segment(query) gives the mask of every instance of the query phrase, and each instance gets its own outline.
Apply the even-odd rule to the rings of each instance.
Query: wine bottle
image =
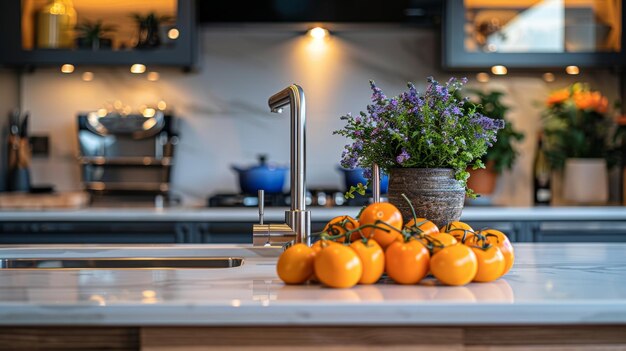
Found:
[[[549,205],[552,199],[551,178],[551,169],[543,145],[543,137],[540,133],[538,139],[538,144],[535,156],[534,165],[534,205]]]

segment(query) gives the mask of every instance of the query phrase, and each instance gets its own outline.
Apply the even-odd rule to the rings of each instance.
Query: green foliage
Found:
[[[519,142],[524,139],[524,135],[516,130],[510,121],[506,120],[505,116],[509,108],[500,101],[504,94],[500,91],[483,92],[478,90],[470,90],[478,99],[478,111],[491,118],[505,120],[504,128],[498,130],[496,142],[488,149],[486,154],[481,159],[486,165],[489,161],[493,161],[495,173],[500,173],[505,170],[511,170],[519,154],[513,146],[514,142]]]
[[[587,84],[576,83],[566,88],[553,93],[548,100],[547,108],[544,112],[543,121],[546,154],[553,169],[562,169],[567,158],[601,158],[610,159],[610,139],[609,134],[613,123],[606,113],[608,102],[599,92],[590,90]]]
[[[423,94],[418,93],[413,85],[409,82],[407,91],[396,97],[387,98],[374,83],[370,82],[373,91],[372,104],[367,106],[367,113],[362,112],[356,117],[349,114],[341,117],[346,123],[346,127],[333,133],[353,139],[353,143],[346,146],[342,156],[342,166],[351,169],[359,166],[369,170],[372,164],[378,164],[384,173],[389,173],[390,168],[453,168],[457,180],[465,187],[469,175],[467,167],[484,168],[481,158],[496,139],[497,130],[504,127],[504,120],[485,117],[477,110],[477,106],[466,99],[457,98],[457,93],[466,81],[452,78],[445,84],[441,84],[429,77],[429,86]],[[366,178],[371,179],[371,175],[365,174]],[[474,195],[468,188],[468,195]]]
[[[113,25],[107,25],[103,24],[102,20],[93,21],[85,20],[76,26],[76,31],[79,33],[77,37],[86,39],[89,43],[105,37],[107,34],[115,31],[117,27]]]

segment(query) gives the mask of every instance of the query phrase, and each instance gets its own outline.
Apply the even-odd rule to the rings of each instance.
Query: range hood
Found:
[[[199,22],[204,23],[269,22],[279,23],[294,22],[325,22],[348,23],[402,23],[418,25],[433,25],[439,23],[442,13],[442,0],[393,0],[387,1],[371,0],[237,0],[235,1],[198,1],[197,5],[198,9]]]

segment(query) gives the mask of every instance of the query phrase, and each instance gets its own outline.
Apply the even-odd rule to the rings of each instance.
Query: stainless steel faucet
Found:
[[[305,156],[306,108],[304,92],[300,86],[293,84],[270,97],[268,101],[271,112],[281,113],[284,106],[290,105],[291,116],[290,141],[291,149],[290,166],[291,208],[285,214],[285,224],[263,224],[263,191],[259,190],[259,211],[260,223],[253,226],[253,242],[254,246],[284,245],[292,242],[310,244],[310,211],[306,211],[305,180]]]

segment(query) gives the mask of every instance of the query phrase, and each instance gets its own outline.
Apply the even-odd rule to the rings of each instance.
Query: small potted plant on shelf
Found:
[[[511,122],[506,120],[505,115],[510,108],[501,102],[504,93],[500,91],[492,91],[484,92],[477,90],[470,90],[477,98],[477,110],[484,115],[494,119],[502,119],[505,123],[503,128],[498,130],[496,140],[481,159],[486,168],[470,169],[470,177],[468,180],[468,187],[477,193],[488,198],[494,191],[496,183],[498,177],[503,171],[512,169],[518,155],[513,143],[522,141],[525,135],[515,130]]]
[[[138,27],[138,35],[136,47],[139,48],[154,48],[161,45],[161,40],[159,32],[159,28],[162,23],[170,21],[174,18],[165,14],[160,16],[153,12],[143,15],[136,13],[132,15]]]
[[[473,192],[465,186],[469,175],[467,167],[477,168],[484,167],[481,158],[496,140],[497,130],[504,128],[504,120],[485,117],[467,98],[462,99],[455,96],[465,83],[467,79],[452,79],[442,85],[431,77],[425,93],[419,93],[412,83],[408,83],[408,90],[395,97],[389,98],[371,81],[372,104],[367,106],[367,111],[355,116],[349,114],[341,117],[346,123],[345,127],[333,133],[350,138],[353,142],[345,147],[341,163],[344,168],[362,167],[368,169],[377,163],[382,171],[390,176],[388,194],[389,201],[398,207],[406,218],[410,218],[410,209],[402,194],[406,194],[413,204],[420,217],[428,218],[440,226],[459,219],[466,194],[473,197]],[[371,180],[371,172],[365,175]]]
[[[546,101],[546,109],[544,113],[543,126],[545,141],[545,151],[552,168],[557,171],[563,171],[563,198],[569,202],[581,204],[606,203],[608,199],[608,183],[607,160],[610,152],[609,137],[612,122],[608,115],[608,99],[599,92],[591,89],[588,84],[576,83],[570,86],[552,93]]]
[[[94,50],[103,49],[110,49],[112,46],[112,39],[107,37],[107,35],[115,31],[116,26],[103,24],[102,20],[93,21],[85,20],[75,28],[78,35],[76,39],[77,47],[81,49],[90,49]]]

